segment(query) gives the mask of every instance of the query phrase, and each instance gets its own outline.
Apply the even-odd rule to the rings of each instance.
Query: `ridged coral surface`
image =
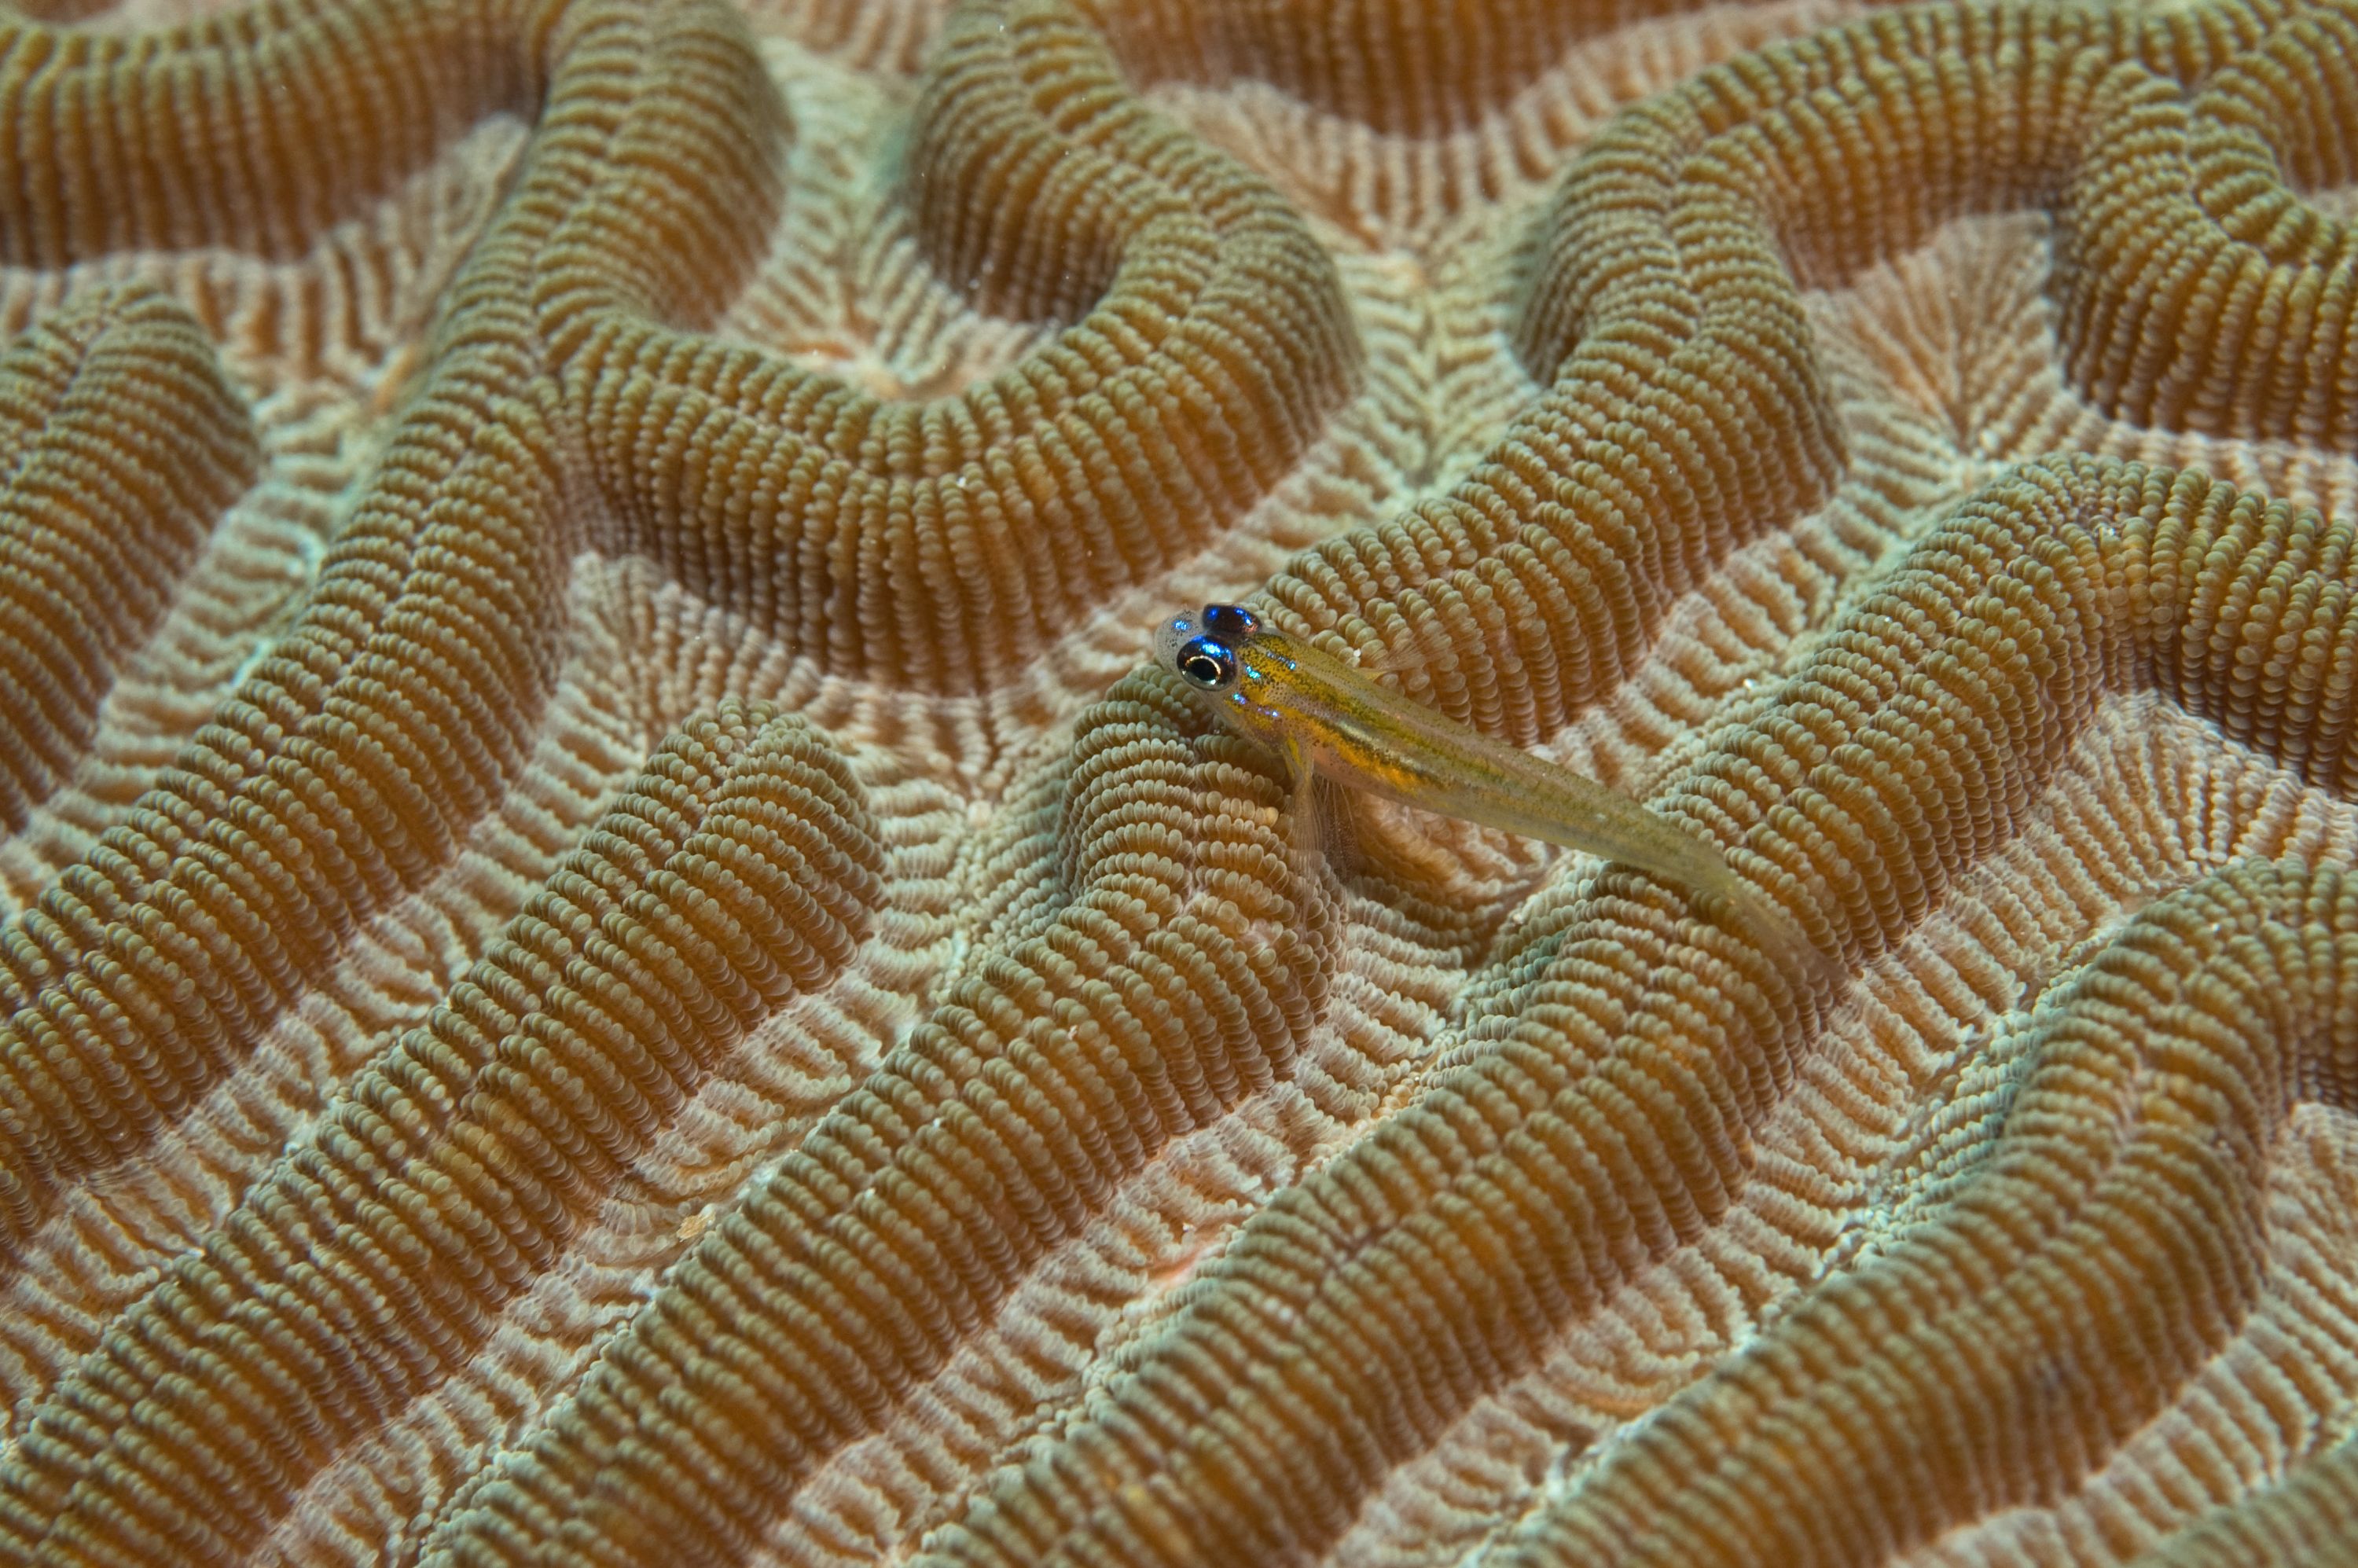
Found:
[[[49,0],[0,21],[0,1563],[837,1565],[2346,1564],[2358,1561],[2358,4],[2273,0],[2158,6],[1572,0]],[[1397,807],[1366,808],[1330,858],[1283,772],[1143,657],[1163,615],[1233,598],[1468,722],[1651,801],[1840,959],[1841,979],[1795,974],[1666,881]]]

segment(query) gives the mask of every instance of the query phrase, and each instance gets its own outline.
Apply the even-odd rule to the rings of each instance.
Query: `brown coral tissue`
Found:
[[[24,0],[0,9],[0,1563],[864,1568],[2349,1568],[2358,1537],[2358,0],[1886,4],[1853,0]],[[1231,599],[1458,719],[1650,802],[1840,960],[1811,978],[1637,870],[1379,804],[1323,834],[1284,771],[1144,659],[1159,620]]]

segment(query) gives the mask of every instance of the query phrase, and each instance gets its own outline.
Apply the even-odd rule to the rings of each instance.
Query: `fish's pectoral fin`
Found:
[[[1307,871],[1319,844],[1317,775],[1302,746],[1289,739],[1282,748],[1289,770],[1291,792],[1288,807],[1289,841],[1296,861]]]
[[[1301,745],[1290,741],[1282,747],[1292,780],[1288,809],[1289,841],[1293,860],[1305,875],[1314,875],[1319,860],[1324,859],[1338,877],[1347,876],[1359,862],[1349,790],[1317,773]]]
[[[1364,859],[1356,794],[1347,786],[1327,778],[1313,774],[1312,797],[1317,847],[1338,879],[1347,878],[1362,869]]]

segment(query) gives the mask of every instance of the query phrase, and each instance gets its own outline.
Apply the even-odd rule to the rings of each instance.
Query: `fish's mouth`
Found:
[[[1198,616],[1184,612],[1171,618],[1159,630],[1155,637],[1154,654],[1158,663],[1167,669],[1177,671],[1179,651],[1184,645],[1198,634],[1200,628]]]

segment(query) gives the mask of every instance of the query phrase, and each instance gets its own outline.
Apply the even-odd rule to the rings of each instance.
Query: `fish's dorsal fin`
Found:
[[[1412,620],[1393,614],[1385,627],[1366,627],[1372,635],[1345,643],[1359,671],[1369,676],[1401,675],[1422,670],[1455,670],[1463,655],[1444,630],[1430,619]]]
[[[1429,608],[1410,615],[1389,604],[1336,636],[1356,656],[1358,672],[1461,719],[1492,710],[1509,714],[1528,701],[1529,663],[1509,614],[1485,590],[1477,597],[1460,597],[1447,617]]]
[[[1428,612],[1410,617],[1386,605],[1376,622],[1358,622],[1347,632],[1338,629],[1335,636],[1359,671],[1372,677],[1385,675],[1444,676],[1460,671],[1469,660],[1493,657],[1512,646],[1503,636],[1486,634],[1483,646],[1462,647],[1442,622]]]

